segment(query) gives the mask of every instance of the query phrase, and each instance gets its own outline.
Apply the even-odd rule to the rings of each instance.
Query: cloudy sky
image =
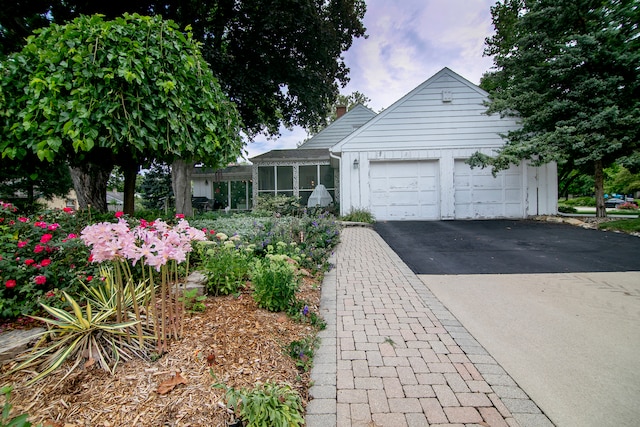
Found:
[[[344,55],[345,61],[350,70],[350,83],[340,92],[345,95],[357,91],[372,99],[368,106],[375,111],[386,108],[444,67],[448,67],[473,83],[478,84],[482,74],[492,67],[492,59],[483,56],[484,38],[492,34],[490,8],[497,0],[366,0],[367,10],[364,21],[369,38],[355,40],[352,46]],[[305,130],[296,128],[292,131],[283,130],[281,137],[274,141],[258,136],[254,142],[247,145],[248,158],[276,149],[294,148],[307,137]]]

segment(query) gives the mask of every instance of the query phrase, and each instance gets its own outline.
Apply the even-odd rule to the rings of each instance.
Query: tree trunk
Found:
[[[106,197],[107,185],[113,166],[106,166],[88,162],[78,166],[69,166],[71,176],[76,194],[78,199],[79,209],[84,210],[90,208],[99,212],[107,212],[107,204]]]
[[[120,166],[122,171],[124,175],[124,201],[123,212],[128,215],[134,215],[135,211],[135,190],[136,180],[139,168],[138,164],[132,163],[128,163]]]
[[[595,169],[594,173],[595,185],[596,209],[596,218],[604,218],[607,216],[605,204],[604,193],[604,178],[603,165],[601,160],[597,160],[595,163]]]
[[[171,168],[172,174],[172,184],[175,201],[176,214],[183,214],[187,217],[193,216],[193,210],[191,200],[191,175],[194,164],[193,163],[179,158],[178,160],[174,161]]]

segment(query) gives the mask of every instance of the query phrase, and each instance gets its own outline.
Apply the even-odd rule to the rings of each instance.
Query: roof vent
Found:
[[[452,101],[452,92],[450,91],[443,90],[442,93],[442,102],[445,103],[451,103]]]

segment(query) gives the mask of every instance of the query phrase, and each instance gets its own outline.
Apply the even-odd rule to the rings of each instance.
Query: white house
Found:
[[[490,155],[505,143],[500,135],[518,127],[516,119],[486,114],[487,92],[445,67],[378,115],[360,104],[344,114],[338,114],[337,120],[296,149],[272,151],[252,158],[251,187],[252,200],[261,194],[281,194],[299,197],[304,204],[317,184],[323,184],[340,206],[340,213],[344,215],[355,209],[369,210],[377,220],[418,220],[508,218],[525,218],[530,215],[553,214],[557,213],[557,171],[555,163],[533,168],[525,161],[493,176],[490,169],[472,168],[465,162],[476,150]],[[204,180],[207,175],[200,175],[201,183],[194,182],[194,187],[211,193]],[[247,172],[242,180],[248,183]],[[229,182],[226,189],[236,184]]]
[[[557,171],[555,163],[533,168],[525,162],[499,173],[494,179],[489,169],[472,168],[464,162],[476,151],[491,154],[504,143],[500,135],[518,127],[515,119],[486,114],[487,93],[449,69],[444,68],[375,117],[330,148],[330,155],[336,159],[340,173],[340,210],[342,215],[359,208],[370,210],[377,220],[419,220],[497,218],[524,218],[530,215],[557,213]]]

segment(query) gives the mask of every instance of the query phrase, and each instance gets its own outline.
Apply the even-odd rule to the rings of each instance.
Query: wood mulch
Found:
[[[184,426],[225,426],[233,417],[225,406],[224,390],[212,387],[219,382],[235,388],[253,388],[256,384],[267,382],[289,383],[300,393],[306,406],[311,374],[299,370],[284,348],[292,341],[315,335],[318,331],[308,323],[296,322],[283,313],[273,313],[258,308],[250,293],[244,293],[239,296],[210,297],[205,301],[206,311],[185,317],[184,338],[171,343],[169,351],[156,361],[151,362],[136,360],[119,365],[113,375],[94,367],[68,372],[63,368],[27,388],[24,384],[34,375],[24,372],[2,377],[0,384],[14,384],[11,402],[13,406],[12,414],[28,413],[34,425],[41,423],[46,427]],[[305,277],[298,298],[305,301],[311,311],[317,314],[320,297],[320,279]],[[5,364],[3,372],[10,368]]]

